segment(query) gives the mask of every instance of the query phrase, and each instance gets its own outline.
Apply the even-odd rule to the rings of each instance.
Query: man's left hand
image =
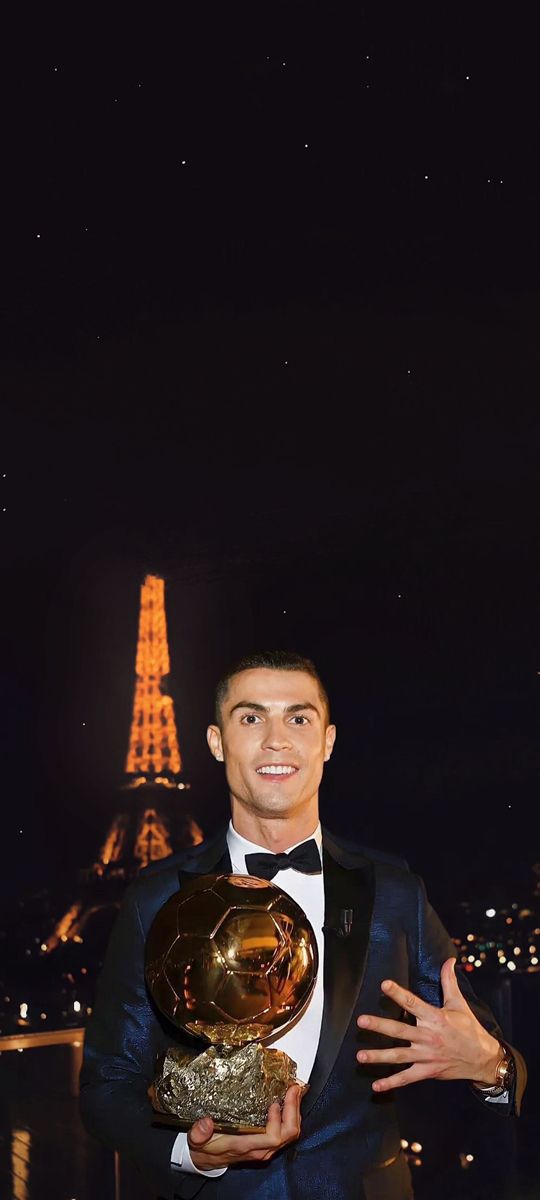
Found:
[[[481,1086],[489,1086],[495,1083],[495,1069],[501,1055],[500,1044],[479,1022],[460,991],[455,972],[455,957],[449,957],[443,964],[441,970],[441,982],[443,994],[443,1008],[433,1006],[392,980],[384,980],[381,985],[382,991],[416,1019],[416,1027],[400,1021],[363,1014],[356,1019],[358,1026],[387,1036],[393,1039],[403,1039],[409,1045],[386,1049],[362,1050],[357,1053],[357,1060],[362,1064],[378,1063],[411,1064],[404,1070],[373,1082],[373,1091],[381,1092],[429,1078],[446,1079],[467,1079]]]

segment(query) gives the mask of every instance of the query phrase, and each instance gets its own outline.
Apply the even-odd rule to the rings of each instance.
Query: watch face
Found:
[[[512,1056],[507,1052],[505,1052],[505,1057],[497,1072],[499,1080],[505,1091],[508,1088],[512,1080],[514,1073],[514,1062]]]

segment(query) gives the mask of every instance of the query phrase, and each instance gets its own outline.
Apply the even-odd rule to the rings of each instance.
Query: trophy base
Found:
[[[271,1104],[277,1102],[282,1106],[287,1089],[293,1084],[298,1084],[304,1094],[309,1086],[296,1079],[296,1064],[283,1052],[253,1043],[241,1048],[218,1050],[214,1045],[195,1057],[177,1047],[170,1047],[164,1056],[159,1074],[148,1091],[153,1110],[153,1124],[161,1124],[187,1132],[200,1117],[207,1115],[212,1118],[216,1132],[241,1134],[266,1131],[266,1114]]]

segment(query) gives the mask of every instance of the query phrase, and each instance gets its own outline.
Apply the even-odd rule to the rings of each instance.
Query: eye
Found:
[[[308,718],[301,714],[295,714],[292,719],[293,723],[297,723],[302,725],[309,723]]]
[[[241,719],[241,723],[246,724],[253,724],[257,722],[261,718],[255,713],[246,713]]]

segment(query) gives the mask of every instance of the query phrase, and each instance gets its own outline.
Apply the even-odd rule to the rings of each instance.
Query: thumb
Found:
[[[455,970],[456,962],[456,958],[452,956],[443,962],[441,970],[441,982],[443,994],[443,1005],[452,1008],[468,1008],[467,1003],[460,990]]]
[[[203,1146],[213,1137],[214,1125],[212,1118],[208,1116],[204,1116],[196,1121],[189,1131],[188,1138],[189,1145],[194,1148],[198,1148]]]

